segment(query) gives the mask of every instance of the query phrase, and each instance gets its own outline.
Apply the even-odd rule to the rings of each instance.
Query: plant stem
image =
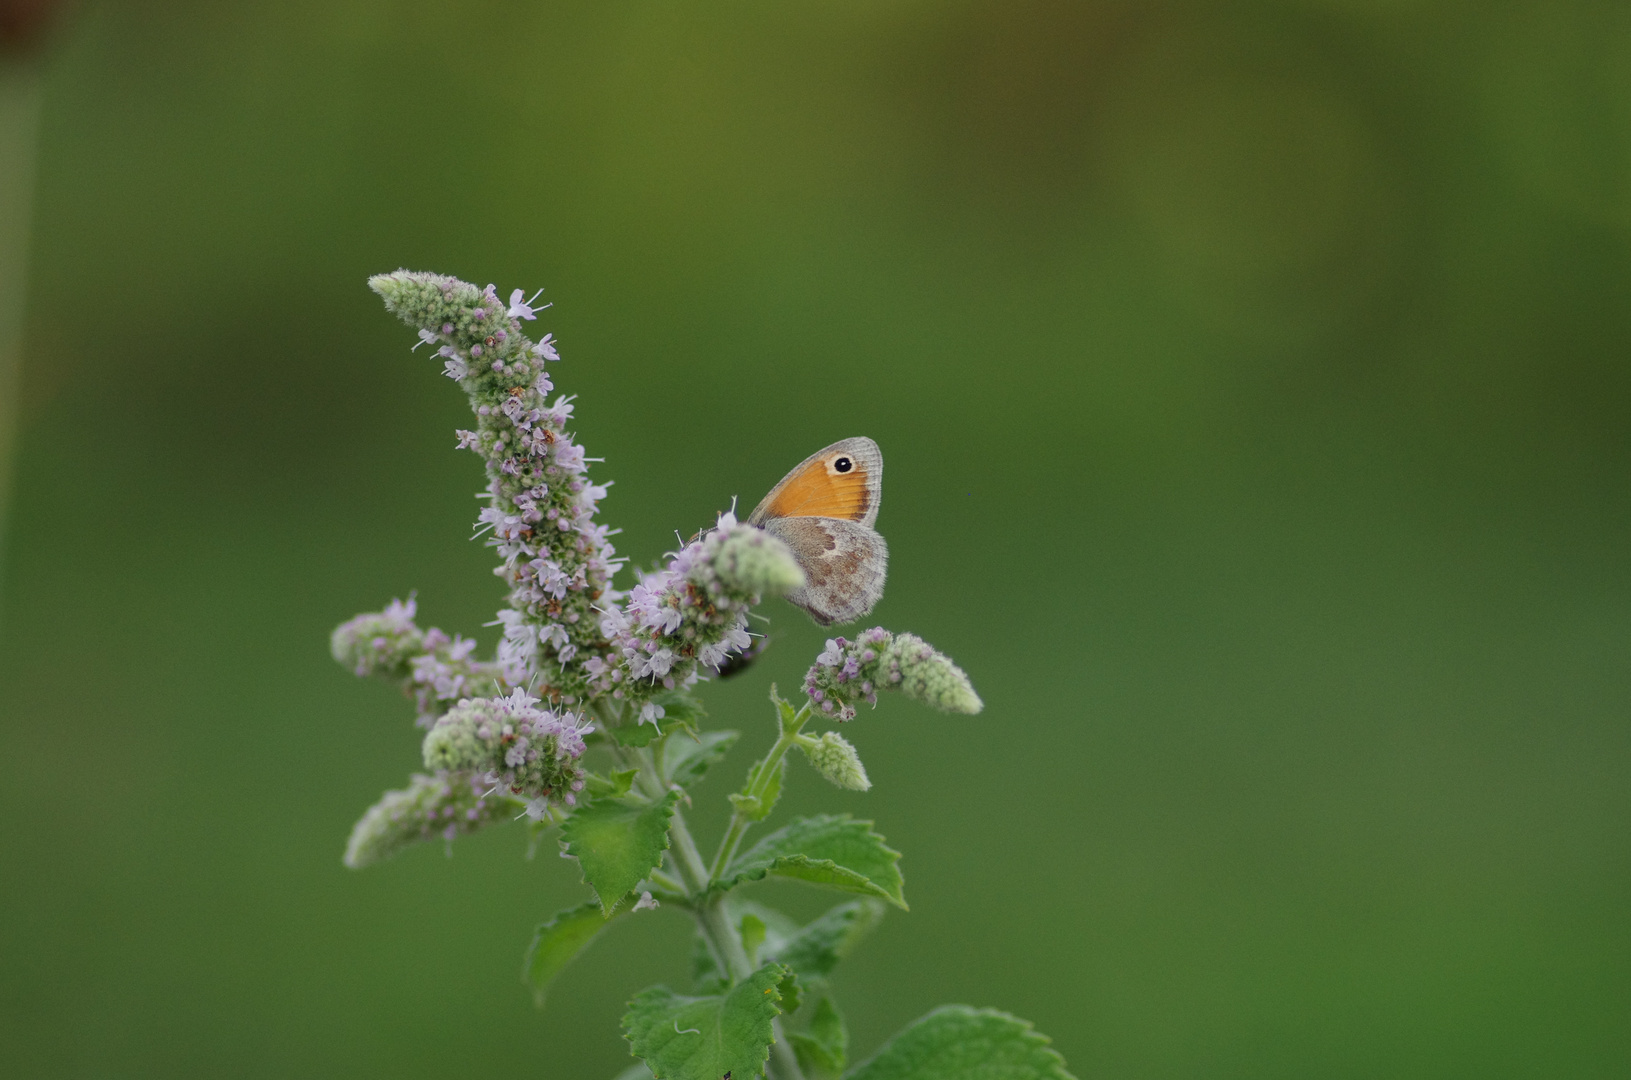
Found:
[[[796,715],[791,724],[783,725],[781,735],[763,760],[756,766],[753,780],[745,794],[761,799],[767,792],[778,765],[795,742],[811,711],[808,703]],[[738,809],[733,814],[709,872],[710,880],[717,879],[736,854],[747,831],[755,821]]]
[[[676,866],[696,903],[693,912],[700,931],[717,961],[734,983],[748,977],[754,972],[738,931],[731,925],[722,893],[709,893],[712,876],[702,858],[681,811],[676,807],[670,826],[670,834],[676,854]],[[804,1080],[797,1058],[785,1037],[781,1023],[778,1019],[772,1021],[773,1035],[770,1066],[767,1071],[771,1080]],[[641,785],[653,799],[664,797],[665,788],[648,748],[637,748],[628,755],[613,751],[620,760],[632,759]],[[777,759],[786,752],[783,741],[791,745],[790,736],[784,736],[773,752]]]

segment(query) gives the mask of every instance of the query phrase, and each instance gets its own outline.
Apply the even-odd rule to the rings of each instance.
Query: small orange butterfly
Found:
[[[867,614],[881,597],[886,574],[887,548],[883,538],[872,528],[881,500],[882,456],[877,444],[867,437],[856,437],[838,441],[806,459],[787,474],[748,516],[747,523],[761,528],[789,545],[806,578],[806,585],[785,597],[806,611],[820,626],[851,622]]]

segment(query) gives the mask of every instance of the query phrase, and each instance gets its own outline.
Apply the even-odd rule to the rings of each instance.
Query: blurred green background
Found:
[[[478,468],[451,448],[462,400],[363,283],[401,265],[546,292],[562,365],[624,552],[647,564],[739,495],[749,505],[802,456],[840,436],[872,434],[889,459],[881,527],[894,556],[879,623],[920,633],[965,665],[988,704],[973,720],[888,700],[849,727],[877,786],[858,796],[795,772],[791,809],[841,808],[873,818],[904,858],[909,901],[838,975],[858,1054],[945,1000],[1000,1007],[1034,1020],[1085,1077],[1620,1077],[1631,1074],[1631,664],[1631,10],[1620,4],[1316,0],[1203,4],[834,0],[799,3],[128,2],[82,3],[46,43],[29,303],[0,610],[0,1074],[19,1077],[610,1077],[628,1062],[615,1021],[634,990],[683,977],[689,929],[675,912],[629,920],[570,971],[541,1016],[517,978],[533,923],[585,895],[574,868],[502,829],[353,874],[338,859],[353,819],[418,761],[409,705],[333,664],[326,637],[336,622],[417,588],[425,622],[480,635],[501,597],[487,549],[467,541]],[[750,736],[698,800],[701,831],[770,731],[766,684],[794,685],[824,637],[791,607],[773,606],[776,645],[756,669],[706,695],[715,722]],[[767,887],[767,896],[808,912],[830,897]]]

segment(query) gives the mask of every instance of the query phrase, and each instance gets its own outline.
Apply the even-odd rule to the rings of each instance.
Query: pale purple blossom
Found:
[[[517,318],[530,321],[536,318],[536,309],[532,306],[544,289],[539,289],[530,300],[523,300],[524,290],[517,288],[511,294],[507,313],[511,319]]]

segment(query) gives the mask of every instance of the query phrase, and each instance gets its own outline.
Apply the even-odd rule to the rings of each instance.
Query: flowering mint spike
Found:
[[[331,638],[331,650],[336,660],[360,676],[373,675],[397,680],[416,699],[419,726],[427,728],[460,697],[498,693],[498,666],[471,659],[476,643],[432,627],[424,631],[413,622],[417,603],[411,598],[406,602],[395,600],[382,612],[359,615],[336,629]]]
[[[818,739],[807,735],[798,735],[796,742],[811,764],[825,779],[842,788],[858,791],[870,790],[871,784],[854,746],[837,733],[828,731]]]
[[[528,800],[527,813],[536,819],[546,815],[549,800],[573,805],[585,782],[576,761],[585,751],[583,736],[593,728],[579,724],[576,716],[534,708],[538,701],[518,689],[507,698],[464,699],[434,724],[423,743],[424,760],[428,768],[467,771],[479,775],[487,784],[499,786]]]
[[[787,545],[762,530],[738,523],[732,513],[723,513],[714,528],[676,553],[662,570],[647,576],[629,592],[625,611],[607,610],[600,622],[610,644],[607,654],[587,661],[591,692],[629,702],[641,722],[657,723],[663,719],[663,707],[652,699],[666,691],[694,685],[704,669],[716,672],[729,657],[747,649],[753,641],[747,630],[748,611],[766,597],[785,593],[802,585],[804,577]]]
[[[586,454],[566,429],[574,411],[568,398],[545,399],[553,384],[544,370],[545,360],[559,358],[548,336],[536,345],[523,334],[520,322],[537,311],[514,293],[506,306],[491,285],[485,290],[451,277],[403,270],[369,279],[389,310],[419,331],[422,340],[437,341],[445,374],[457,379],[468,395],[476,417],[474,430],[460,430],[458,446],[476,451],[486,462],[488,504],[475,523],[502,560],[496,572],[510,587],[509,608],[498,616],[504,632],[498,655],[499,668],[508,686],[527,686],[549,701],[570,705],[584,701],[591,676],[583,663],[608,651],[599,612],[615,608],[620,599],[610,581],[620,562],[608,540],[610,531],[594,519],[609,485],[589,482]]]
[[[349,668],[360,677],[373,675],[405,679],[410,673],[412,660],[424,653],[424,633],[415,625],[416,601],[411,596],[406,602],[394,598],[384,611],[359,615],[337,627],[331,635],[331,651],[336,661]]]
[[[407,789],[388,792],[355,824],[343,859],[346,866],[357,869],[382,861],[414,843],[439,836],[448,841],[495,821],[506,821],[518,815],[524,804],[504,793],[491,791],[492,786],[467,772],[443,773],[432,776],[414,774]]]
[[[806,674],[804,691],[824,714],[843,721],[855,717],[854,702],[862,700],[875,705],[878,689],[901,690],[905,695],[944,712],[977,713],[984,707],[965,673],[947,657],[913,634],[896,635],[879,627],[863,631],[853,644],[842,637],[827,640],[826,647]]]

